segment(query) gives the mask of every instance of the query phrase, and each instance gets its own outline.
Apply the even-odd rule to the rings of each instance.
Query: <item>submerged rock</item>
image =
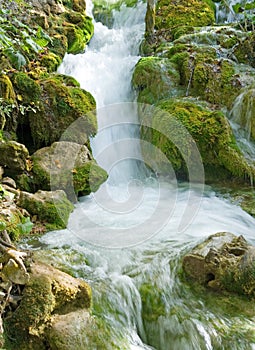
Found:
[[[183,269],[188,278],[215,290],[225,290],[253,297],[255,296],[255,247],[251,245],[245,240],[243,236],[235,236],[234,234],[227,232],[221,232],[211,236],[203,242],[193,248],[191,252],[185,255],[183,259]]]

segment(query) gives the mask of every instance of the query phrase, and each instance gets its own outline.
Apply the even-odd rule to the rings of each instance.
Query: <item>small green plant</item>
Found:
[[[24,116],[27,112],[31,111],[36,114],[39,109],[39,106],[33,103],[33,102],[30,104],[24,105],[20,103],[8,103],[5,99],[0,97],[0,115],[4,116],[11,117],[11,114],[15,111],[19,112],[20,114]]]
[[[17,224],[17,226],[19,230],[21,235],[25,235],[30,233],[32,229],[33,225],[33,223],[31,222],[29,217],[23,217],[21,223]]]
[[[36,57],[39,53],[43,52],[45,47],[53,41],[44,31],[40,26],[36,29],[31,28],[17,19],[17,17],[10,10],[4,9],[0,9],[0,50],[9,60],[14,68],[20,70],[27,62]]]

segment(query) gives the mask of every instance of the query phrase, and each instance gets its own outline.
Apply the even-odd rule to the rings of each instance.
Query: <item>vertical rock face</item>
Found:
[[[183,269],[189,279],[216,290],[225,290],[254,297],[255,295],[255,247],[248,244],[248,242],[241,236],[238,237],[231,233],[227,232],[221,232],[211,236],[203,242],[195,247],[192,251],[184,256],[183,261]]]

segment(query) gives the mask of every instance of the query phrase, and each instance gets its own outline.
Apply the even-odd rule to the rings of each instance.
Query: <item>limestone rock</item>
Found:
[[[227,232],[219,232],[211,236],[203,242],[195,247],[192,251],[184,256],[183,261],[183,268],[188,278],[216,290],[225,290],[255,297],[255,247],[250,245],[244,238],[242,235],[238,237],[231,233]]]
[[[15,190],[16,188],[16,184],[15,180],[9,177],[4,177],[1,181],[2,184],[7,185],[10,187],[14,188]]]

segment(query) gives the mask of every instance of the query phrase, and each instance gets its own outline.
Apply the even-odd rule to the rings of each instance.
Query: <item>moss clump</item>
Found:
[[[0,97],[9,102],[14,102],[16,97],[14,89],[11,81],[7,74],[1,74],[0,77]]]
[[[40,62],[41,66],[46,67],[48,72],[52,72],[56,71],[59,66],[61,62],[61,58],[52,52],[51,52],[47,54],[42,56],[42,57],[40,60]]]
[[[76,12],[68,12],[65,16],[67,21],[63,28],[64,34],[66,35],[68,44],[67,51],[69,53],[76,54],[82,52],[92,36],[94,31],[94,27],[92,22],[92,18],[89,17]]]
[[[229,124],[223,113],[218,111],[212,111],[188,99],[179,100],[175,99],[168,100],[159,102],[153,114],[149,117],[145,115],[142,125],[148,125],[143,128],[141,137],[145,140],[159,148],[168,160],[160,158],[156,153],[153,158],[159,168],[159,172],[168,175],[169,169],[169,165],[173,167],[179,177],[185,179],[189,178],[186,166],[189,161],[192,170],[196,171],[196,160],[192,158],[193,141],[198,148],[205,168],[206,177],[207,181],[223,179],[236,179],[243,182],[248,181],[253,175],[255,170],[253,166],[249,165],[242,155],[237,146]],[[146,143],[142,144],[145,160],[149,155],[148,150],[146,150]],[[149,157],[153,157],[152,150]]]
[[[155,57],[147,57],[139,60],[135,67],[132,79],[133,86],[139,93],[139,97],[138,101],[144,103],[153,104],[159,100],[168,97],[175,95],[180,93],[178,88],[180,81],[180,76],[176,68],[176,65],[167,59]]]
[[[108,176],[105,170],[104,170],[98,166],[95,162],[96,161],[91,161],[86,164],[80,167],[79,166],[78,172],[74,171],[73,176],[73,184],[77,195],[87,195],[92,192],[96,192],[102,183],[106,181]]]
[[[19,94],[22,101],[22,103],[26,103],[31,104],[31,102],[37,102],[41,94],[41,89],[38,83],[34,80],[28,76],[28,74],[21,72],[17,72],[16,74],[15,72],[11,78],[13,85],[17,94]]]
[[[191,0],[181,0],[177,3],[173,5],[173,4],[166,0],[158,0],[156,7],[156,21],[155,25],[156,29],[167,29],[185,25],[192,26],[205,26],[212,25],[215,21],[214,7],[211,2],[209,6],[207,1]]]

